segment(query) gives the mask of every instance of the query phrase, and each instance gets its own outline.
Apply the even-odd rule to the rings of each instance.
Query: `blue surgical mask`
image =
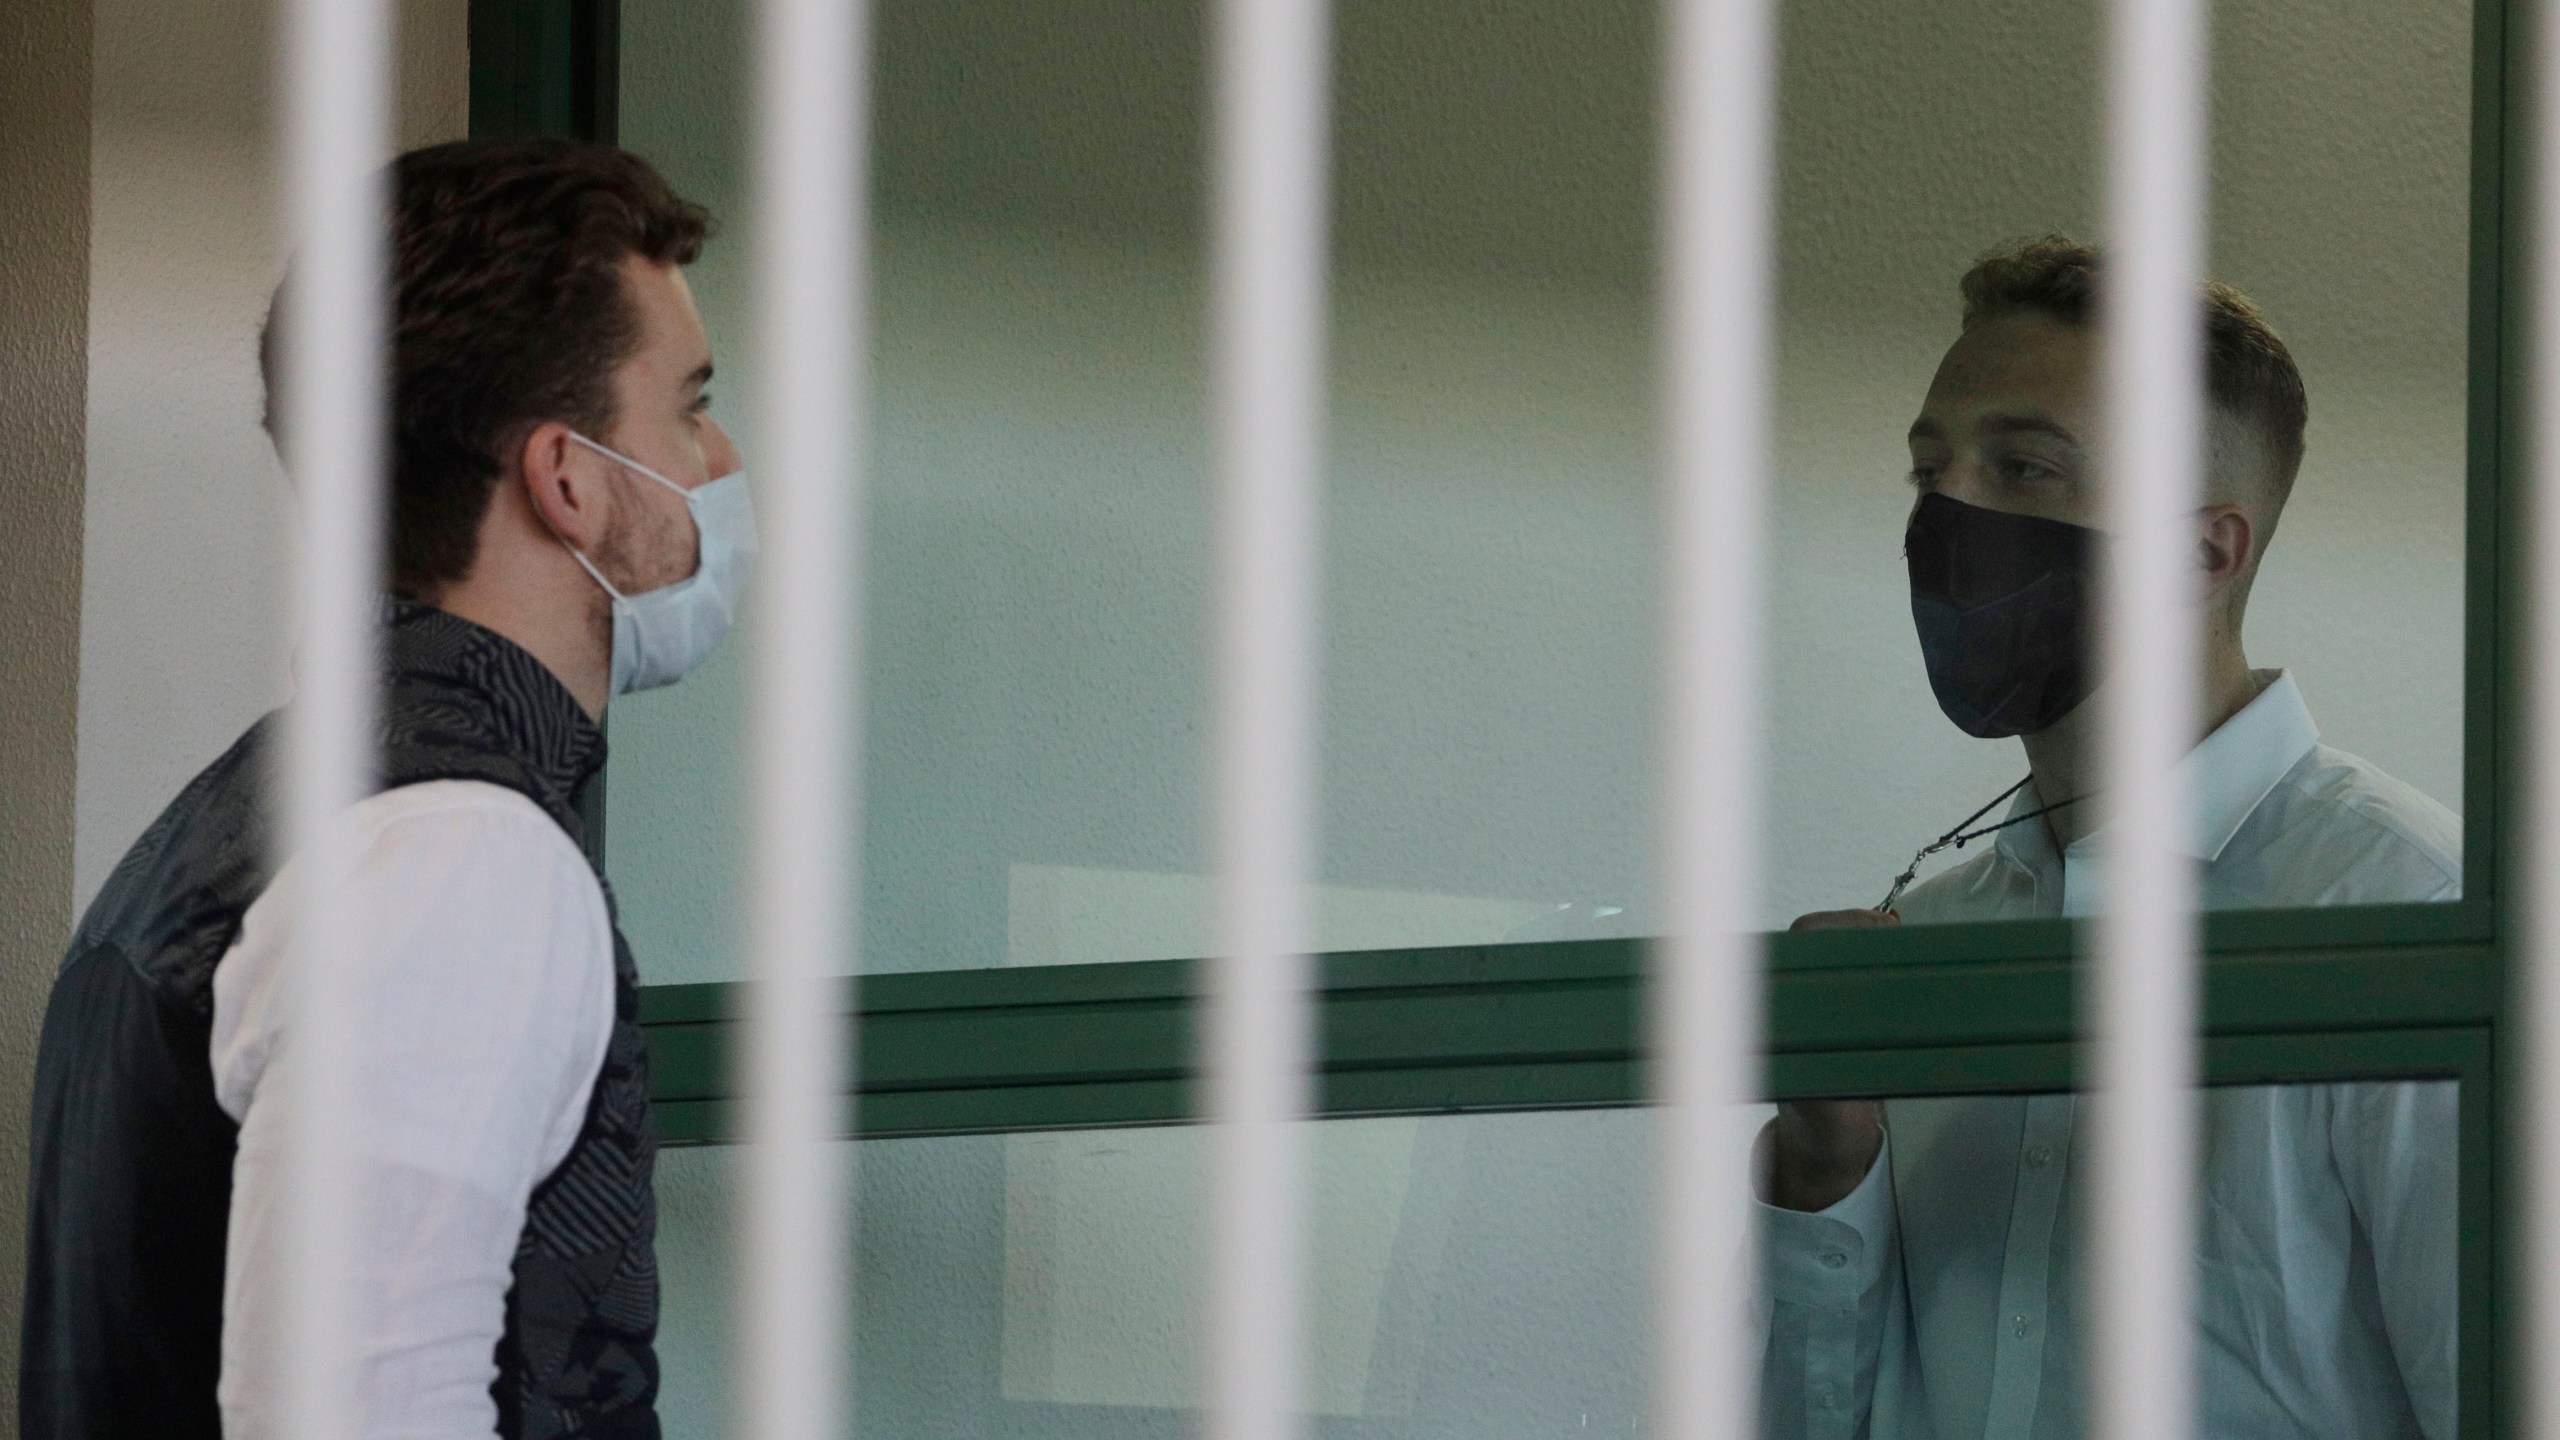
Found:
[[[641,594],[627,596],[610,583],[591,560],[573,547],[566,548],[612,600],[611,690],[618,695],[667,686],[684,678],[705,663],[729,631],[760,546],[743,469],[689,489],[640,463],[573,431],[574,441],[677,493],[685,501],[696,529],[697,564],[688,578]]]

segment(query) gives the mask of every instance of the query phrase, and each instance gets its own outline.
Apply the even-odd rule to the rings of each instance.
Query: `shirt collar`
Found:
[[[2190,856],[2204,862],[2216,859],[2255,809],[2319,740],[2319,733],[2289,673],[2265,670],[2262,692],[2182,759],[2175,777],[2193,799],[2195,818]]]
[[[2255,671],[2263,686],[2257,696],[2181,759],[2175,773],[2196,806],[2187,854],[2204,863],[2216,860],[2251,814],[2301,758],[2317,744],[2320,734],[2288,671]],[[1998,846],[2005,858],[2033,872],[2049,867],[2060,860],[2044,824],[2017,824],[1998,833]],[[2013,819],[2045,805],[2031,781],[2019,794],[2007,814]],[[2096,837],[2093,833],[2072,844],[2071,853],[2084,853]]]

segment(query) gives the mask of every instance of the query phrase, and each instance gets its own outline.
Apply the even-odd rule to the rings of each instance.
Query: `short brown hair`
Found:
[[[2288,494],[2304,453],[2308,395],[2288,349],[2251,300],[2225,283],[2207,280],[2203,287],[2207,326],[2207,389],[2212,402],[2256,427],[2269,444],[2277,504]],[[1997,249],[1981,257],[1961,280],[1965,328],[1993,314],[2034,311],[2085,329],[2091,322],[2102,255],[2096,248],[2056,234]]]
[[[603,438],[614,422],[612,373],[638,343],[639,318],[620,270],[628,256],[678,266],[696,260],[711,227],[707,211],[679,197],[647,161],[614,147],[555,139],[468,140],[408,152],[392,164],[393,381],[388,576],[392,590],[424,600],[469,572],[479,530],[508,449],[535,425],[557,419]],[[268,430],[278,435],[280,317],[288,288],[280,286],[260,339]]]

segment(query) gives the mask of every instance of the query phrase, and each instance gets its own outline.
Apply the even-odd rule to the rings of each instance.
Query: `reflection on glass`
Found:
[[[1771,1436],[2055,1438],[2083,1434],[2081,1362],[2090,1298],[2080,1294],[2079,1182],[2088,1156],[2073,1095],[1785,1105],[1769,1130],[1768,1204],[1763,1207],[1770,1337],[1763,1400]],[[2207,1092],[2199,1245],[2199,1434],[2208,1437],[2452,1438],[2456,1411],[2457,1084],[2451,1081],[2236,1087]],[[1830,1163],[1861,1152],[1865,1166]]]
[[[2093,903],[2096,875],[2058,853],[2104,815],[2074,754],[2088,673],[2069,583],[2090,561],[2099,503],[2087,343],[2070,277],[2041,269],[2021,241],[2052,232],[2098,239],[2098,8],[1957,3],[1896,13],[1815,0],[1790,9],[1781,211],[1784,288],[1771,560],[1767,920],[1875,907],[1929,841],[1976,834],[1925,861],[1899,909],[1911,921],[2061,914]],[[2461,785],[2470,5],[2446,0],[2380,9],[2331,0],[2237,0],[2214,7],[2210,271],[2235,287],[2280,341],[2308,401],[2298,417],[2280,364],[2236,304],[2222,307],[2213,493],[2198,538],[2210,611],[2215,734],[2194,762],[2209,809],[2194,847],[2215,866],[2204,899],[2217,907],[2440,900],[2456,893]],[[1974,322],[1958,284],[1986,253],[2010,258],[1975,276]],[[1933,477],[1934,505],[1890,483],[1906,470]],[[2393,60],[2377,25],[2430,37]],[[1946,77],[1996,74],[2052,83],[1969,88]],[[2317,737],[2343,754],[2287,775]],[[2371,833],[2334,811],[2374,811]]]
[[[1806,916],[1806,928],[1891,921],[1989,920],[2095,912],[2102,817],[2098,642],[2109,471],[2098,423],[2103,400],[2095,320],[2104,256],[2086,244],[2051,236],[1992,252],[1962,276],[1962,323],[1908,432],[1912,501],[1903,541],[1912,617],[1931,692],[1946,721],[1976,740],[2018,739],[2029,774],[1923,846],[1874,909]],[[2208,447],[2192,528],[2201,625],[2202,739],[2185,762],[2203,904],[2227,908],[2441,901],[2460,896],[2460,822],[2447,808],[2354,755],[2324,745],[2295,678],[2281,669],[2254,669],[2243,638],[2248,606],[2302,463],[2307,409],[2303,375],[2285,344],[2247,296],[2217,282],[2202,293]],[[1911,880],[1930,855],[1980,842],[1976,854],[1914,886]]]
[[[1643,1433],[1650,1286],[1646,1111],[1619,1110],[1321,1122],[1315,1128],[1306,1403],[1314,1434],[1334,1440],[1473,1440]],[[863,1432],[915,1437],[1187,1436],[1196,1420],[1203,1149],[1201,1131],[1173,1128],[882,1142],[861,1146],[856,1382]],[[1818,1214],[1764,1207],[1768,1431],[1773,1436],[2035,1438],[2080,1434],[2079,1137],[2072,1097],[1893,1100],[1872,1111],[1891,1139]],[[2453,1437],[2456,1085],[2444,1082],[2245,1087],[2210,1092],[2200,1265],[2204,1431],[2210,1437]],[[718,1434],[727,1355],[729,1150],[704,1148],[663,1157],[665,1414],[670,1434]]]
[[[917,970],[1200,954],[1209,618],[1202,4],[944,0],[883,10],[877,42],[874,395],[867,545],[863,964]],[[1650,6],[1352,0],[1339,6],[1321,753],[1325,945],[1355,949],[1653,929],[1659,560],[1653,264],[1657,41]],[[1916,633],[1903,548],[1909,429],[1958,328],[1957,278],[2006,237],[2096,232],[2098,5],[1788,0],[1779,185],[1781,280],[1771,510],[1762,924],[1877,903],[1915,850],[2028,773],[2018,744],[1974,739],[1942,713]],[[2313,807],[2331,780],[2387,803],[2407,854],[2388,878],[2303,861],[2299,817],[2223,838],[2287,878],[2229,872],[2223,905],[2433,898],[2426,870],[2453,860],[2444,813],[2378,775],[2451,805],[2461,799],[2470,5],[2464,0],[2234,0],[2215,6],[2212,268],[2258,303],[2300,368],[2310,402],[2301,472],[2281,510],[2248,501],[2246,658],[2287,673],[2213,765],[2236,824],[2266,809],[2280,741],[2309,727],[2375,766],[2295,777]],[[652,983],[737,977],[744,646],[684,686],[615,704],[609,856],[630,936]],[[750,361],[744,0],[624,0],[620,135],[725,223],[691,278],[720,348]],[[2060,910],[2073,878],[2038,870],[2036,898],[1932,889],[1902,907],[1910,919]],[[720,401],[755,474],[755,373],[722,371]],[[1920,877],[2045,835],[2042,819],[1932,858]],[[1996,508],[1960,474],[1975,452],[1947,452],[1950,503]],[[2066,521],[2091,514],[2087,495],[2017,512]]]
[[[1323,1122],[1314,1128],[1306,1397],[1318,1436],[1634,1435],[1643,1397],[1646,1116],[1637,1111]],[[1206,1145],[1197,1128],[885,1141],[861,1145],[856,1294],[860,1429],[904,1437],[1187,1437],[1195,1433]],[[731,1149],[670,1150],[661,1157],[664,1413],[668,1434],[719,1434],[728,1360]]]
[[[1318,1436],[1633,1435],[1642,1400],[1647,1119],[1638,1111],[1325,1122],[1314,1127],[1306,1400]],[[1195,1433],[1206,1145],[1196,1128],[874,1142],[860,1147],[857,1400],[863,1432],[916,1437],[1187,1437]],[[730,1149],[668,1151],[661,1160],[664,1411],[668,1434],[718,1434],[728,1357]]]

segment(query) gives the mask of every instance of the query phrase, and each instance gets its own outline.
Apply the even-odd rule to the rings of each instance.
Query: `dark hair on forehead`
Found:
[[[2288,349],[2252,301],[2228,284],[2207,280],[2202,287],[2207,327],[2207,389],[2213,403],[2256,427],[2269,444],[2275,500],[2280,505],[2289,491],[2304,454],[2308,395]],[[2102,259],[2099,249],[2055,234],[1997,249],[1981,257],[1960,281],[1966,329],[1992,315],[2024,311],[2044,314],[2079,328],[2091,326]]]
[[[677,196],[649,162],[615,147],[557,139],[468,140],[408,152],[390,170],[393,370],[389,583],[398,593],[425,600],[469,572],[479,531],[508,450],[540,422],[561,421],[603,440],[614,426],[613,373],[640,343],[640,317],[622,270],[632,256],[665,266],[695,261],[711,228],[707,211]],[[259,344],[269,431],[279,434],[281,317],[291,280],[278,291]]]

